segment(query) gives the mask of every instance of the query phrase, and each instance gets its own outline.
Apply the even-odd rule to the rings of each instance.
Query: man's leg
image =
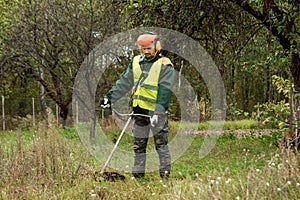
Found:
[[[168,146],[168,134],[169,130],[167,117],[164,113],[163,115],[159,115],[159,118],[158,123],[152,130],[154,137],[154,141],[157,153],[158,153],[160,162],[159,171],[162,178],[167,177],[165,178],[169,177],[171,169],[171,157],[170,152]]]
[[[132,169],[132,173],[134,177],[139,178],[144,177],[145,173],[146,157],[146,150],[148,139],[150,129],[149,124],[149,120],[148,118],[140,117],[135,117],[135,121],[133,126],[134,146],[134,155],[135,153],[134,160],[134,165]]]

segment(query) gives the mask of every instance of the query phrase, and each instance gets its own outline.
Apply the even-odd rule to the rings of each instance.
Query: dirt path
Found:
[[[254,136],[257,137],[263,135],[270,135],[275,131],[279,131],[275,129],[238,129],[236,130],[220,130],[222,131],[216,130],[198,130],[186,131],[187,134],[196,134],[196,135],[200,134],[204,135],[213,134],[221,134],[232,133],[236,135],[237,137],[241,137],[246,135],[250,136]]]

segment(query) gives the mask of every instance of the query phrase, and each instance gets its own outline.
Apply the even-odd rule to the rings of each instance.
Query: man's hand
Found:
[[[108,98],[104,98],[101,102],[100,100],[100,104],[101,108],[110,108],[111,104],[110,100]]]
[[[154,114],[156,115],[153,115],[150,119],[150,123],[153,128],[158,122],[158,115]]]

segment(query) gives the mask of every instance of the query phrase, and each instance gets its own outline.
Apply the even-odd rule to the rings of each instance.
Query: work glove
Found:
[[[110,108],[111,104],[110,100],[108,98],[104,98],[101,102],[100,100],[100,104],[101,108]]]
[[[155,114],[151,117],[150,118],[150,123],[152,127],[155,127],[157,125],[158,121],[158,116],[159,115]]]

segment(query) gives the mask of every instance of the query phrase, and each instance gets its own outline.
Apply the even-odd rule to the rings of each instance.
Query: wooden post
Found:
[[[290,117],[289,121],[290,125],[290,137],[292,137],[294,131],[293,130],[293,122],[294,110],[293,106],[294,108],[293,101],[293,88],[291,84],[290,91],[289,101],[290,107]]]
[[[32,99],[32,119],[33,127],[35,127],[35,102],[33,97]]]
[[[5,97],[3,96],[2,96],[2,119],[3,117],[2,123],[3,131],[6,129],[5,124],[5,106],[4,105],[5,101]]]
[[[59,127],[59,108],[57,103],[56,106],[56,126]]]
[[[76,111],[75,110],[76,113],[76,119],[75,123],[78,124],[79,119],[78,112],[78,101],[76,101],[76,107],[75,105],[76,109],[75,107]]]
[[[299,131],[300,115],[300,94],[297,94],[296,99],[296,107],[295,105],[296,109],[295,107],[296,113],[296,122],[295,120],[296,128],[295,132],[296,142],[296,148],[299,149],[300,145]]]
[[[286,139],[286,144],[289,149],[291,144],[290,142],[291,142],[294,135],[294,104],[293,97],[294,91],[293,93],[293,88],[292,83],[290,87],[289,98],[290,113],[289,120],[289,130],[288,134],[289,133]]]

